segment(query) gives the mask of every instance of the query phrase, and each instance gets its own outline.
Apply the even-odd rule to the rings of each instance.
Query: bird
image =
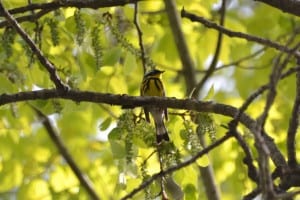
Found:
[[[162,81],[162,74],[165,72],[157,69],[152,69],[144,75],[140,90],[141,96],[156,96],[163,97],[165,96],[165,92],[164,85]],[[144,110],[146,121],[150,123],[150,120],[149,113],[151,114],[155,124],[156,130],[156,134],[157,144],[161,144],[162,141],[169,141],[169,135],[164,123],[164,120],[168,120],[168,117],[167,108],[165,108],[157,106],[144,106]]]

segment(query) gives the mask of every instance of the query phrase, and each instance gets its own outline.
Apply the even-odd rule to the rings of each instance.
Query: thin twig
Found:
[[[15,18],[15,20],[19,23],[27,21],[31,22],[36,20],[47,14],[52,11],[54,10],[48,9],[44,9],[46,10],[42,10],[34,14],[29,14],[24,16],[18,17]],[[8,21],[3,21],[1,22],[0,23],[0,28],[2,28],[10,25],[10,22]]]
[[[230,63],[226,64],[220,66],[215,69],[216,71],[225,68],[232,66],[234,66],[238,65],[243,62],[254,58],[263,52],[267,49],[266,47],[262,47],[262,48],[258,50],[251,54],[241,58]],[[263,67],[248,67],[246,68],[242,68],[245,69],[260,69]]]
[[[9,22],[30,47],[33,53],[36,54],[36,55],[40,62],[47,70],[49,72],[50,78],[53,82],[58,90],[67,90],[68,88],[68,86],[64,84],[60,78],[58,76],[55,68],[51,62],[46,58],[40,50],[35,44],[29,36],[21,27],[19,24],[13,17],[3,6],[1,0],[0,3],[0,13],[1,11]]]
[[[231,130],[231,131],[234,136],[243,150],[245,154],[245,159],[244,157],[243,162],[247,165],[248,169],[248,177],[254,181],[254,182],[258,183],[258,172],[256,168],[253,163],[254,160],[252,156],[251,150],[247,144],[244,140],[239,132],[235,129]]]
[[[217,66],[219,55],[220,55],[223,38],[223,34],[221,31],[218,33],[218,37],[215,51],[214,56],[210,65],[207,71],[204,76],[201,80],[196,86],[193,94],[193,97],[197,98],[198,97],[201,90],[206,82],[210,76],[214,73]],[[226,0],[222,0],[222,3],[220,11],[221,15],[220,20],[220,26],[224,26],[226,13]]]
[[[236,37],[240,38],[245,39],[248,41],[256,42],[263,45],[267,46],[286,53],[290,53],[293,52],[294,57],[300,58],[300,52],[296,52],[289,48],[285,46],[275,42],[268,39],[263,38],[244,33],[240,32],[233,31],[225,28],[224,27],[217,24],[204,18],[205,17],[198,16],[194,14],[188,12],[183,9],[182,8],[181,15],[181,16],[189,19],[192,21],[199,22],[206,26],[206,27],[215,29],[230,37]]]
[[[271,88],[271,83],[267,84],[262,86],[258,89],[253,94],[248,97],[241,107],[240,106],[239,112],[235,118],[235,119],[237,122],[239,118],[239,114],[245,112],[248,107],[252,102],[255,98],[256,98],[266,90]],[[280,76],[276,78],[280,79],[280,80],[285,78],[296,71],[295,71],[292,69],[281,75],[281,72],[286,65],[290,59],[289,59],[292,54],[293,53],[289,53],[289,56],[287,56],[281,67],[280,74],[277,75]],[[294,40],[297,35],[298,31],[297,31],[293,33],[286,43],[286,46],[290,45]],[[293,48],[293,52],[297,50],[297,46]],[[276,61],[279,62],[280,59],[278,57]],[[279,81],[278,79],[277,81]]]
[[[133,19],[138,35],[139,43],[141,55],[141,57],[144,73],[145,74],[147,69],[146,62],[145,51],[143,43],[143,39],[142,37],[143,33],[140,27],[138,20],[138,2],[135,2],[134,7],[134,21]]]
[[[77,165],[61,139],[57,133],[52,126],[48,117],[35,107],[31,106],[31,108],[35,111],[42,122],[48,134],[52,141],[56,146],[62,156],[66,161],[80,182],[81,184],[86,190],[92,199],[97,200],[101,199],[100,198],[94,189],[93,190],[92,184],[88,177],[85,175],[83,173]]]

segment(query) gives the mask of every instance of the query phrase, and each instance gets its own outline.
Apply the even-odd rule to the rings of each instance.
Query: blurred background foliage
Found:
[[[118,199],[132,190],[148,177],[160,170],[154,147],[155,136],[153,124],[146,123],[140,113],[140,108],[129,111],[115,106],[57,100],[39,100],[0,106],[0,199],[90,199],[73,173],[51,141],[39,119],[30,106],[36,107],[48,116],[80,168],[91,180],[95,189],[103,199]],[[56,65],[60,78],[74,89],[117,94],[139,95],[139,87],[143,74],[137,31],[133,23],[134,8],[132,4],[121,7],[90,9],[62,8],[48,14],[33,22],[24,22],[20,24],[34,40],[49,60]],[[245,40],[224,36],[218,67],[213,76],[206,82],[199,98],[236,106],[240,106],[246,98],[260,86],[268,82],[273,62],[279,52]],[[239,199],[256,186],[247,178],[247,171],[242,161],[244,154],[235,140],[229,140],[196,163],[174,173],[173,177],[185,193],[185,199],[206,199],[198,167],[212,163],[222,199]],[[163,77],[168,97],[187,98],[181,65],[162,0],[139,2],[139,22],[143,35],[143,40],[146,53],[159,68],[166,71]],[[38,62],[22,39],[9,27],[5,27],[0,30],[0,93],[13,93],[54,87],[45,68]],[[270,7],[250,0],[228,0],[225,26],[230,29],[263,37],[285,44],[299,26],[299,19]],[[189,112],[169,109],[171,119],[166,123],[173,143],[168,148],[168,166],[182,162],[203,148],[196,137],[196,129],[198,125],[191,121]],[[197,71],[195,75],[199,81],[209,65],[215,50],[217,38],[217,31],[205,27],[200,24],[183,19],[182,26]],[[278,95],[269,115],[266,128],[269,134],[273,136],[280,149],[285,153],[285,136],[295,93],[295,76],[290,76],[278,85]],[[178,11],[182,8],[216,22],[219,20],[220,0],[187,1],[177,0]],[[208,144],[225,134],[226,130],[222,126],[231,120],[221,115],[205,115],[202,129]],[[135,196],[134,199],[153,199],[159,190],[159,184],[155,181],[149,188]],[[265,96],[261,96],[248,108],[247,113],[254,118],[259,115],[264,106]],[[5,7],[9,9],[27,5],[27,1],[11,0],[3,0]],[[221,67],[258,51],[265,48],[256,56],[233,65]],[[249,144],[253,146],[253,137],[242,125],[240,129]],[[35,0],[31,3],[43,3],[48,2],[43,0]],[[294,62],[290,61],[287,68],[294,67]],[[300,39],[297,35],[295,41]]]

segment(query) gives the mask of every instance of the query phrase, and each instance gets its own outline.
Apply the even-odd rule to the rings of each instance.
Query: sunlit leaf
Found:
[[[2,192],[11,190],[16,187],[19,187],[23,180],[22,164],[20,163],[16,160],[9,160],[7,161],[2,163],[2,169],[0,172],[0,191]]]
[[[30,200],[40,199],[43,200],[50,200],[52,199],[50,189],[48,184],[45,180],[39,179],[35,179],[30,182],[22,187],[21,188],[20,192],[18,193],[18,197],[19,199],[24,198]]]
[[[120,159],[125,158],[126,154],[125,156],[125,147],[124,143],[121,142],[123,141],[120,141],[110,140],[110,144],[113,155],[115,159]]]

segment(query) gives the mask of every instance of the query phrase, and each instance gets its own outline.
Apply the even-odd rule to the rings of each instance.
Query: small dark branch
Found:
[[[262,199],[273,199],[275,194],[274,189],[273,181],[270,173],[269,166],[269,156],[271,156],[273,152],[270,150],[266,144],[265,138],[258,137],[256,140],[256,147],[258,151],[258,160],[260,176],[260,187],[262,191]],[[281,76],[283,70],[286,66],[293,52],[290,52],[286,57],[284,61],[280,63],[281,58],[283,54],[279,55],[276,59],[272,72],[270,76],[269,87],[269,93],[268,93],[264,109],[262,113],[259,117],[257,121],[258,125],[257,129],[259,134],[263,137],[264,133],[264,126],[270,110],[275,100],[276,94],[277,93],[276,88]],[[298,45],[292,50],[297,51]],[[267,149],[268,151],[264,150]]]
[[[201,90],[206,82],[210,76],[214,73],[217,66],[219,55],[221,51],[222,41],[223,37],[223,33],[219,31],[218,36],[217,43],[213,59],[206,73],[199,83],[196,86],[194,91],[193,96],[197,98],[198,97]],[[226,11],[226,0],[222,0],[222,4],[220,10],[221,17],[220,18],[220,26],[224,26]]]
[[[270,88],[270,84],[265,84],[260,87],[254,92],[245,100],[243,104],[240,108],[235,119],[235,120],[239,121],[237,120],[239,119],[241,114],[246,111],[250,104],[259,96],[263,94],[266,90]],[[295,67],[297,68],[292,68],[288,70],[284,73],[282,74],[280,78],[281,80],[300,70],[300,67]]]
[[[181,24],[180,17],[177,10],[175,0],[164,0],[165,5],[167,14],[169,19],[169,23],[172,30],[172,34],[173,34],[176,46],[181,60],[182,66],[182,71],[184,76],[186,88],[186,94],[190,94],[195,86],[196,84],[195,71],[195,67],[193,61],[189,52],[189,49],[186,42],[185,37],[181,28]]]
[[[280,67],[280,62],[282,54],[275,59],[275,63],[271,74],[270,76],[269,87],[269,93],[268,93],[264,109],[262,113],[258,118],[259,127],[260,125],[262,130],[263,128],[266,120],[268,116],[269,111],[271,108],[275,99],[277,92],[276,93],[276,88],[278,81],[280,77],[281,72],[283,68],[284,67]]]
[[[268,48],[264,47],[251,54],[241,58],[237,60],[227,64],[222,65],[215,69],[217,70],[215,71],[220,70],[224,68],[228,68],[227,67],[239,65],[241,63],[245,61],[250,60],[254,58],[263,52]],[[253,67],[249,67],[244,69],[258,69],[258,66],[257,68]]]
[[[183,9],[182,8],[181,15],[181,16],[189,19],[192,21],[198,22],[202,23],[206,27],[215,29],[230,37],[236,37],[248,40],[249,41],[256,42],[263,45],[267,46],[286,53],[291,53],[292,51],[295,57],[300,58],[300,54],[299,52],[295,52],[293,49],[289,49],[289,48],[285,46],[275,42],[268,39],[263,38],[255,36],[240,32],[232,31],[221,26],[204,18],[205,17],[198,16],[194,14],[188,12]]]
[[[33,53],[36,54],[37,57],[43,66],[46,68],[50,75],[50,78],[54,83],[57,89],[62,90],[67,90],[68,88],[60,79],[57,74],[55,67],[52,65],[50,61],[46,59],[42,52],[40,50],[35,44],[29,36],[21,27],[18,22],[14,19],[12,15],[5,9],[0,0],[0,12],[2,12],[3,13],[5,17],[9,22],[15,29],[19,34],[26,42],[30,47]]]
[[[235,127],[231,127],[230,123],[229,125],[230,131],[231,133],[235,138],[236,139],[243,150],[245,154],[245,158],[243,160],[244,164],[246,164],[248,168],[248,177],[256,183],[258,183],[258,172],[256,168],[253,163],[254,160],[253,160],[251,151],[249,147],[242,137],[240,133],[237,131]]]
[[[261,138],[266,145],[271,153],[270,156],[277,167],[287,167],[287,165],[285,159],[274,143],[272,138],[267,135],[268,134],[263,134],[263,139]],[[271,87],[271,83],[270,83],[260,87],[260,88],[247,98],[243,105],[239,109],[231,123],[231,125],[236,127],[240,118],[246,110],[248,107],[253,101],[255,99],[265,91]],[[285,78],[294,73],[297,71],[297,68],[294,68],[290,69],[284,73],[281,74],[279,78],[280,80]],[[289,59],[286,59],[282,66],[282,69],[286,64]],[[286,57],[288,58],[291,54],[290,54]],[[256,129],[257,128],[254,128],[254,133]]]
[[[48,117],[35,107],[31,106],[33,109],[37,114],[40,120],[42,121],[43,125],[52,141],[55,145],[56,147],[59,151],[62,156],[68,164],[80,182],[81,184],[86,190],[92,199],[97,200],[101,199],[100,198],[97,194],[95,190],[93,189],[92,184],[88,178],[88,177],[84,175],[82,171],[79,168],[68,151],[62,140],[52,126]]]
[[[270,76],[269,87],[269,92],[267,96],[265,107],[263,112],[259,118],[259,122],[262,128],[263,128],[266,120],[268,116],[269,111],[271,107],[272,106],[276,96],[276,87],[280,79],[283,69],[286,67],[292,56],[293,52],[297,51],[298,48],[300,44],[299,44],[294,47],[292,52],[289,53],[283,61],[281,64],[280,62],[282,55],[281,53],[276,59],[272,72]],[[290,40],[287,42],[290,43]]]
[[[143,39],[142,37],[143,33],[139,25],[138,18],[138,2],[135,2],[134,5],[135,5],[134,10],[134,22],[138,35],[139,43],[141,54],[141,58],[143,66],[144,74],[146,73],[146,66],[147,68],[146,63],[147,65],[146,61],[146,58],[145,51],[143,43]]]
[[[34,14],[30,14],[25,16],[17,17],[16,16],[15,20],[20,23],[25,21],[29,21],[32,22],[40,18],[48,13],[52,11],[53,10],[47,9],[43,10],[42,10]],[[3,21],[1,22],[0,23],[0,28],[6,27],[6,26],[10,25],[9,21]]]
[[[294,0],[256,0],[254,1],[259,1],[271,6],[279,9],[283,11],[300,17],[300,1]]]
[[[211,151],[212,150],[222,144],[229,139],[232,135],[231,134],[227,134],[212,144],[208,146],[194,156],[188,160],[179,164],[169,168],[165,170],[155,174],[141,184],[136,188],[134,189],[128,194],[122,198],[121,199],[123,200],[132,198],[134,195],[145,188],[155,180],[160,177],[162,177],[166,175],[179,170],[192,164],[196,162],[196,160],[200,158]]]
[[[259,179],[260,187],[262,191],[262,199],[273,199],[275,192],[274,194],[273,180],[272,180],[269,168],[269,157],[272,153],[269,148],[266,148],[267,146],[264,139],[262,136],[264,133],[264,126],[270,110],[275,100],[276,94],[277,93],[276,88],[280,78],[282,72],[285,67],[290,59],[292,52],[287,55],[285,60],[281,64],[280,62],[283,54],[279,55],[276,59],[272,72],[270,76],[269,86],[270,86],[265,105],[264,109],[262,113],[259,117],[257,121],[258,125],[257,129],[259,134],[255,141],[255,145],[257,149],[258,153],[258,158],[259,170],[260,174]],[[294,48],[295,51],[298,48]]]
[[[270,156],[272,160],[276,167],[286,167],[287,169],[287,164],[285,158],[281,152],[280,152],[278,148],[275,144],[273,138],[272,138],[265,133],[264,132],[263,137],[264,141],[266,145],[267,145],[270,152],[271,152]]]
[[[296,76],[296,94],[295,101],[293,106],[292,115],[289,122],[289,126],[287,134],[287,143],[288,159],[288,163],[290,167],[294,167],[297,165],[296,154],[296,148],[295,144],[296,142],[295,137],[296,139],[296,134],[299,123],[300,102],[300,71],[297,71]],[[300,59],[297,59],[297,62],[299,68],[300,66]]]

